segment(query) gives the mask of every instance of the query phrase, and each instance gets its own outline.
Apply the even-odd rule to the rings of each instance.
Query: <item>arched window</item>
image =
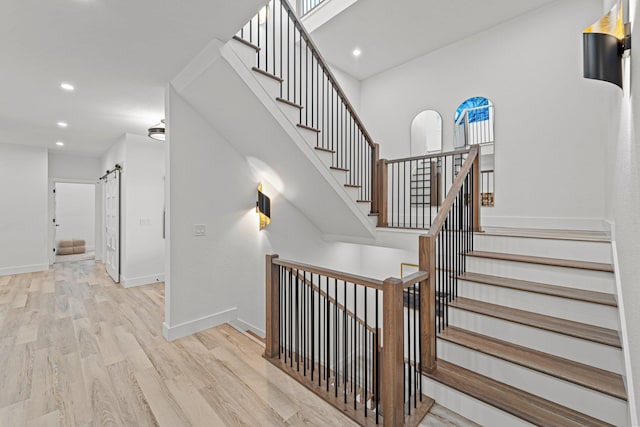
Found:
[[[439,113],[434,110],[425,110],[416,115],[411,124],[411,155],[416,156],[438,151],[442,151],[442,119]]]
[[[459,148],[469,145],[479,144],[492,143],[494,139],[494,110],[493,103],[485,97],[473,97],[467,99],[458,106],[454,118],[454,147]]]

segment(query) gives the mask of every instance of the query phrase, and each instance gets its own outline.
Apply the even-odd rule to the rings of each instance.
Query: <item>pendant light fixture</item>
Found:
[[[159,141],[165,141],[166,138],[165,133],[165,120],[163,119],[160,121],[162,122],[155,125],[148,129],[148,136],[153,139]]]

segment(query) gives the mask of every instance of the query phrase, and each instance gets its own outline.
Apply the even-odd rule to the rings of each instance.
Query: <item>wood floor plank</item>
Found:
[[[182,426],[190,426],[191,424],[179,405],[171,395],[168,389],[155,369],[151,368],[143,371],[139,371],[134,374],[137,381],[148,403],[159,426],[165,427]]]
[[[615,347],[621,348],[621,344],[618,332],[614,330],[581,323],[512,308],[470,299],[462,297],[459,297],[449,304],[451,307],[505,320],[574,337],[591,341]]]

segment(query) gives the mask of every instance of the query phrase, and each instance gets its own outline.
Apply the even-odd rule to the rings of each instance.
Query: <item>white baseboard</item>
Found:
[[[242,332],[250,331],[262,338],[266,338],[266,331],[255,326],[241,319],[237,318],[229,322],[231,326],[232,326]]]
[[[164,281],[164,274],[158,274],[154,275],[144,276],[132,278],[127,278],[121,275],[121,283],[124,288],[128,288],[138,286],[162,282]]]
[[[38,264],[8,267],[0,268],[0,276],[28,273],[34,272],[47,271],[49,268],[49,262],[42,264]]]
[[[553,229],[568,230],[603,231],[609,231],[609,226],[604,219],[594,218],[547,217],[531,217],[509,216],[495,216],[485,215],[481,215],[481,222],[482,226],[508,227],[527,228]]]
[[[238,308],[232,308],[220,312],[182,323],[172,326],[167,325],[167,323],[163,321],[163,335],[168,341],[172,341],[225,323],[232,323],[237,320]]]

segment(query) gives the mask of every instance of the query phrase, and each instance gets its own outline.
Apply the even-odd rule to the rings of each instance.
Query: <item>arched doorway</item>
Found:
[[[416,115],[411,124],[411,141],[410,152],[411,156],[417,156],[442,150],[442,119],[440,114],[434,110],[424,110]]]

